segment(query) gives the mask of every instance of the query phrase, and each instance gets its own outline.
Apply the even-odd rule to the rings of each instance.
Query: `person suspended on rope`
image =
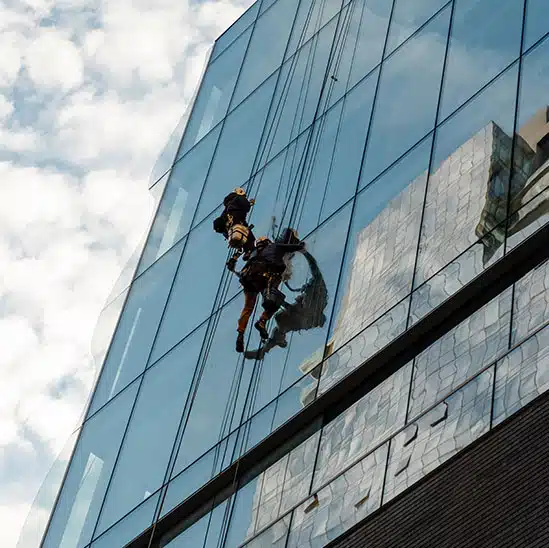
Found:
[[[254,249],[255,238],[252,230],[253,226],[249,226],[247,220],[247,216],[255,202],[253,199],[248,199],[243,188],[237,187],[223,199],[224,209],[221,215],[213,221],[213,227],[215,232],[220,233],[229,241],[229,247],[235,249],[235,253],[229,260],[227,265],[230,270],[234,270],[238,258],[243,252],[245,261]]]
[[[287,267],[286,256],[290,254],[305,250],[305,243],[300,240],[294,230],[288,229],[283,234],[283,238],[279,238],[274,242],[264,236],[257,239],[255,243],[255,249],[239,275],[240,281],[244,291],[244,306],[238,321],[236,351],[240,353],[244,351],[244,334],[260,292],[263,298],[262,306],[264,310],[254,327],[259,331],[261,339],[268,339],[266,324],[285,302],[285,295],[279,290],[279,286],[284,278]]]

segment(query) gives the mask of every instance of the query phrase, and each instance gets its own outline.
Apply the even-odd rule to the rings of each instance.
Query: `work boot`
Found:
[[[241,353],[244,351],[244,333],[240,333],[240,331],[237,336],[236,345],[236,352]]]
[[[266,328],[266,321],[261,319],[254,324],[255,328],[259,331],[261,339],[265,340],[268,339],[269,334]]]

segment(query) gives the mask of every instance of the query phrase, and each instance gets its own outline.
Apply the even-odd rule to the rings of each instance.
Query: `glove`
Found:
[[[255,199],[250,199],[249,201],[250,205],[253,205],[251,206],[255,205]]]
[[[236,265],[237,259],[236,257],[233,257],[229,259],[226,264],[228,270],[230,271],[234,271]]]

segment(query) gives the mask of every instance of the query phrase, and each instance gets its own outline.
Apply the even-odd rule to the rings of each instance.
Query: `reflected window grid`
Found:
[[[409,414],[412,419],[468,379],[501,356],[508,350],[510,329],[512,288],[509,288],[445,335],[415,358]]]
[[[418,428],[417,437],[405,446],[405,442],[408,438],[406,431],[401,432],[394,439],[391,446],[383,503],[387,502],[488,431],[490,427],[494,367],[492,367],[475,378],[443,402],[417,420]]]
[[[527,340],[497,363],[496,370],[494,413],[494,425],[498,424],[523,407],[535,398],[549,389],[549,327],[546,327]]]

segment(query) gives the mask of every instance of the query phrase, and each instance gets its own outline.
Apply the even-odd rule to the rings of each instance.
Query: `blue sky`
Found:
[[[48,470],[77,425],[98,366],[92,359],[90,348],[96,321],[120,272],[146,230],[155,204],[148,190],[149,175],[162,148],[188,105],[213,40],[253,2],[249,0],[194,1],[190,0],[7,0],[0,7],[0,176],[2,194],[0,202],[0,309],[0,365],[2,377],[0,388],[0,523],[11,523],[0,531],[0,547],[15,547],[34,498]]]

